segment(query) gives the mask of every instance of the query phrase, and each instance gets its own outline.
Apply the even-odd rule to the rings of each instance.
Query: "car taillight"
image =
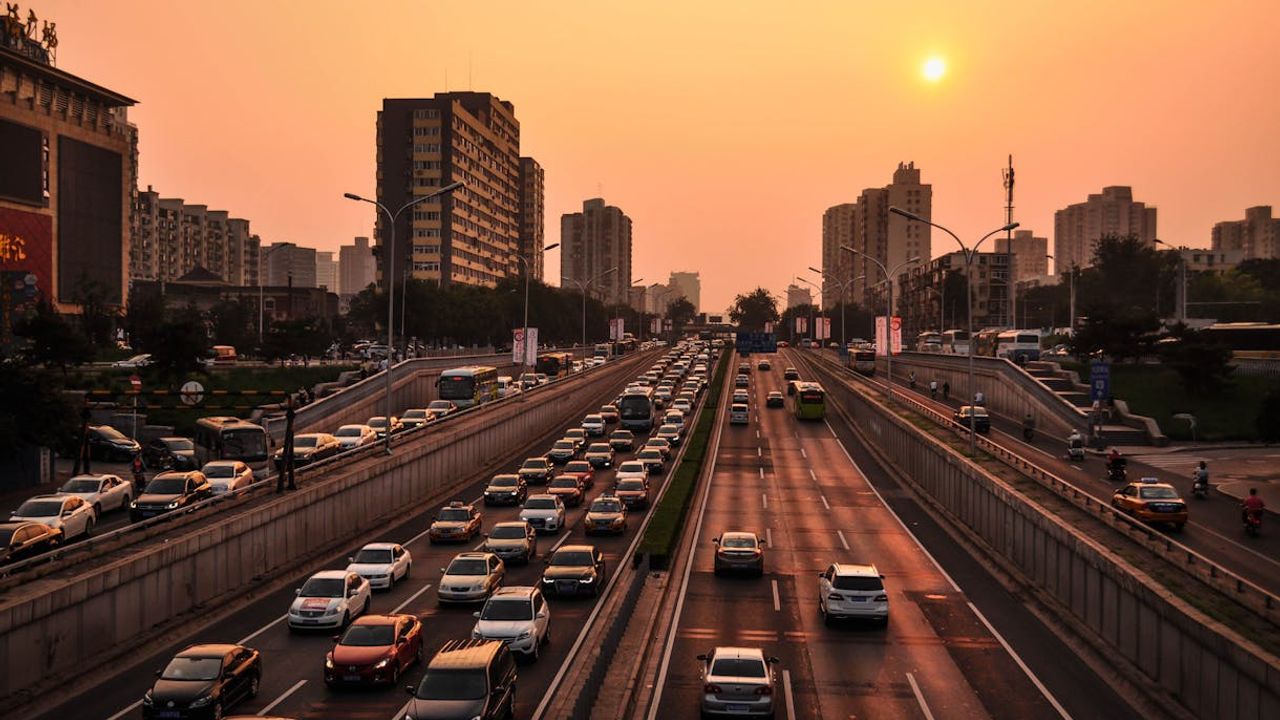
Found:
[[[772,695],[773,691],[771,687],[766,685],[767,686],[762,686],[755,689],[754,694],[760,696],[767,696]]]
[[[877,602],[888,602],[888,596],[884,594],[875,596],[874,601]]]
[[[709,694],[718,694],[722,692],[722,689],[718,685],[711,683],[705,683],[704,686],[704,693]]]

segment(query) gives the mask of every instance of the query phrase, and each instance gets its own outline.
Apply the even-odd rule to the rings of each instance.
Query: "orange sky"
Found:
[[[1172,243],[1207,247],[1213,222],[1242,217],[1245,206],[1280,203],[1280,2],[1161,0],[970,2],[916,0],[910,3],[723,0],[719,2],[330,2],[24,0],[41,17],[58,22],[60,67],[140,100],[131,117],[141,128],[140,184],[248,218],[265,242],[290,241],[329,250],[371,231],[372,213],[340,196],[342,192],[374,193],[375,113],[383,97],[427,96],[445,89],[487,90],[515,103],[523,150],[547,169],[547,242],[559,240],[559,216],[600,194],[634,219],[634,278],[664,281],[671,269],[702,272],[704,310],[719,311],[739,292],[759,284],[780,292],[795,274],[820,261],[821,213],[831,204],[852,201],[863,187],[885,185],[898,161],[914,160],[934,189],[934,218],[969,238],[1002,224],[1000,167],[1012,152],[1018,172],[1017,221],[1052,240],[1053,211],[1109,184],[1132,185],[1137,199],[1159,207],[1159,236]],[[947,58],[948,74],[936,85],[922,81],[920,66],[933,53]],[[549,253],[547,277],[558,277],[559,252]],[[951,250],[935,232],[934,255]]]

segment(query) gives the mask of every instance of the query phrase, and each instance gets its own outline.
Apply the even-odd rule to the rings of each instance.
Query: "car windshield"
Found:
[[[301,588],[299,595],[303,597],[338,598],[343,597],[345,582],[342,578],[316,578],[312,577]]]
[[[550,510],[556,509],[556,504],[554,500],[549,498],[532,498],[526,501],[525,508],[527,509]]]
[[[437,518],[439,521],[454,522],[464,522],[470,519],[470,513],[466,509],[460,508],[446,508],[441,510]]]
[[[214,479],[226,479],[234,477],[235,474],[233,466],[225,464],[215,465],[211,464],[204,467],[203,471],[207,478]]]
[[[523,463],[522,468],[527,469],[544,469],[549,465],[545,459],[528,459]]]
[[[431,401],[428,405],[428,409],[435,410],[450,410],[453,406],[451,401],[443,400],[437,400],[435,401]]]
[[[1147,487],[1140,489],[1140,496],[1144,499],[1177,499],[1178,495],[1172,488],[1160,487]]]
[[[616,487],[618,491],[637,491],[645,489],[643,481],[636,479],[625,479],[617,482]]]
[[[186,481],[182,478],[158,478],[152,480],[145,488],[146,494],[169,495],[176,495],[181,494],[185,491]]]
[[[511,476],[499,476],[492,479],[490,485],[493,487],[514,487],[518,486],[518,478]]]
[[[559,440],[552,447],[557,450],[574,450],[577,444],[571,440]]]
[[[638,453],[637,456],[639,459],[646,460],[661,459],[662,455],[661,451],[656,448],[648,448]]]
[[[527,537],[526,531],[523,527],[515,526],[495,526],[488,536],[492,539],[523,539]]]
[[[552,481],[549,487],[552,488],[567,488],[578,489],[578,482],[575,478],[569,477],[558,477]]]
[[[617,413],[617,408],[613,406],[602,406],[601,411],[602,414],[613,414]]]
[[[556,566],[592,566],[593,562],[591,553],[586,551],[566,551],[562,550],[555,553],[551,561],[551,565]]]
[[[360,426],[344,426],[337,431],[336,436],[341,437],[357,437],[361,435],[363,430]]]
[[[319,443],[319,438],[313,435],[309,436],[305,435],[295,436],[293,443],[295,448],[315,448]]]
[[[364,564],[388,564],[392,562],[393,558],[392,550],[388,549],[362,549],[354,556],[354,562]]]
[[[841,576],[837,575],[832,582],[832,588],[843,590],[866,591],[878,591],[883,590],[883,584],[880,578],[868,576]]]
[[[193,450],[194,446],[191,440],[183,438],[179,438],[175,439],[167,439],[163,441],[164,445],[171,451],[184,451]]]
[[[589,415],[584,418],[584,423],[591,423],[598,424],[603,422],[603,416],[596,414],[592,415]]]
[[[615,431],[615,432],[611,434],[611,438],[615,440],[630,440],[634,438],[634,433],[625,430]]]
[[[367,425],[374,428],[380,428],[384,427],[388,424],[386,418],[382,417],[373,417],[368,420]]]
[[[99,426],[96,430],[97,433],[106,438],[112,440],[125,440],[129,439],[113,427],[109,426]]]
[[[565,473],[585,473],[592,472],[592,470],[589,462],[579,460],[581,461],[572,461],[565,465]]]
[[[606,443],[594,443],[589,446],[588,451],[590,453],[602,453],[606,454],[611,451],[611,447]]]
[[[596,500],[590,507],[590,512],[603,513],[616,513],[620,511],[621,507],[619,501],[609,500]]]
[[[421,409],[411,409],[406,411],[402,417],[402,419],[425,419],[426,415],[426,411]]]
[[[481,620],[512,621],[533,619],[532,603],[527,600],[491,599],[484,606],[481,616]]]
[[[21,517],[50,517],[59,515],[62,510],[62,500],[31,500],[23,503],[14,514]]]
[[[756,540],[748,536],[726,536],[721,543],[721,547],[728,548],[743,548],[754,549],[756,546]]]
[[[487,563],[485,560],[476,558],[468,558],[466,559],[456,559],[451,562],[447,570],[446,574],[451,575],[487,575]]]
[[[362,647],[391,646],[394,642],[394,626],[385,624],[377,625],[351,625],[341,639],[339,644],[349,646]]]
[[[642,473],[646,471],[643,465],[637,462],[631,461],[633,462],[626,462],[619,466],[618,472],[623,473]]]
[[[760,660],[754,659],[724,658],[714,660],[710,673],[711,675],[725,677],[741,677],[762,678],[766,677],[764,665]]]
[[[174,657],[162,672],[160,677],[164,680],[195,681],[209,681],[217,679],[220,674],[222,663],[221,658]]]
[[[13,537],[17,530],[17,528],[0,528],[0,547],[6,548],[9,547]]]
[[[61,491],[71,493],[83,493],[98,492],[100,485],[100,480],[93,478],[88,478],[84,479],[71,479],[61,487]]]
[[[482,670],[452,670],[446,671],[430,670],[423,676],[415,695],[418,699],[447,701],[462,700],[477,700],[486,697],[488,690],[486,680],[486,672]]]

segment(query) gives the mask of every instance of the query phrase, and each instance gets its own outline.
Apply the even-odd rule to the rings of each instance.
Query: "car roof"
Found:
[[[323,570],[312,574],[309,579],[345,579],[350,573],[345,570]]]
[[[242,462],[238,460],[212,460],[205,463],[204,467],[215,466],[224,466],[228,465],[233,466]],[[295,439],[301,436],[295,436]]]
[[[756,533],[748,531],[731,531],[722,533],[721,538],[722,541],[729,538],[749,538],[753,540],[758,540],[758,537]]]
[[[716,659],[755,659],[764,662],[764,654],[762,649],[737,646],[720,646],[713,649],[712,656]]]
[[[28,498],[28,501],[43,500],[56,500],[63,501],[71,496],[58,494],[42,494]]]
[[[518,520],[516,521],[506,521],[495,523],[494,527],[519,527],[524,528],[528,526],[528,522]]]
[[[453,669],[474,669],[486,667],[495,655],[505,650],[505,645],[502,641],[486,640],[451,640],[446,642],[428,664],[428,670]]]
[[[486,560],[493,555],[492,553],[473,551],[461,552],[455,555],[455,557],[451,560],[470,559],[479,559]]]
[[[365,550],[389,550],[400,546],[396,543],[384,542],[375,542],[366,544],[360,549]]]
[[[380,626],[393,625],[400,620],[410,616],[404,615],[388,615],[364,614],[352,621],[351,625],[370,626]]]
[[[557,549],[555,553],[572,551],[583,552],[595,552],[597,548],[593,545],[581,544],[575,545],[564,545]]]
[[[839,576],[847,576],[878,577],[881,575],[874,565],[867,564],[845,563],[835,563],[834,568],[835,574]]]
[[[240,646],[232,644],[221,644],[212,643],[208,644],[199,644],[191,645],[178,652],[175,657],[216,658],[222,658],[228,653],[238,649]]]
[[[536,494],[532,494],[528,495],[527,500],[538,499],[558,499],[558,496],[548,493],[540,493]]]
[[[531,600],[533,596],[537,591],[537,588],[530,586],[505,586],[494,591],[490,597],[492,599],[503,598],[501,599],[513,598]]]

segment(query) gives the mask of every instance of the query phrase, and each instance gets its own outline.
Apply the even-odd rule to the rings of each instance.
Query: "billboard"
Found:
[[[48,142],[43,132],[37,129],[0,119],[0,146],[3,150],[4,161],[0,176],[0,198],[29,205],[44,207],[48,206]]]
[[[794,317],[795,333],[798,334],[804,334],[808,332],[808,317],[799,316]]]
[[[70,297],[83,277],[98,283],[106,289],[108,302],[119,304],[122,300],[123,244],[124,226],[123,159],[119,153],[62,135],[58,140],[58,283],[57,294],[60,299]]]
[[[815,326],[816,338],[820,340],[825,340],[830,338],[831,323],[830,318],[824,317],[815,318]]]
[[[537,346],[538,328],[515,328],[513,332],[512,359],[513,364],[533,366],[537,363]]]
[[[886,323],[886,316],[877,316],[875,320],[876,345],[876,354],[883,357],[886,353],[886,348],[892,346],[892,354],[901,354],[902,350],[901,325],[901,319],[898,315],[891,318],[891,322]],[[892,328],[891,337],[886,337],[886,325]]]

